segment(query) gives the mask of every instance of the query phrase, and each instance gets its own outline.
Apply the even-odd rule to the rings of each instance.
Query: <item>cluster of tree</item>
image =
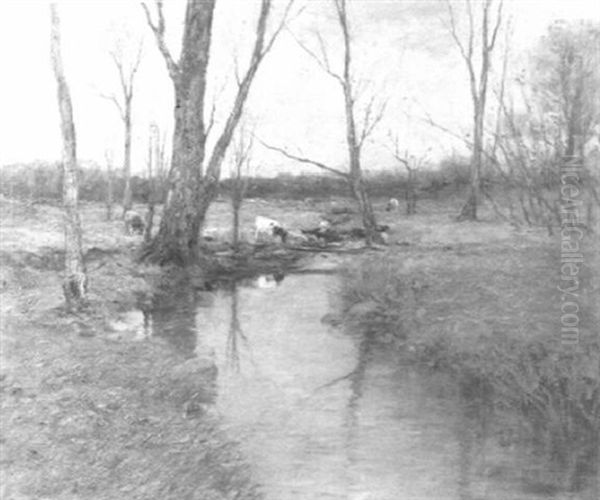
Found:
[[[318,30],[311,44],[295,34],[289,22],[294,9],[294,0],[286,0],[274,26],[272,0],[260,0],[254,37],[245,71],[236,65],[235,96],[220,130],[216,130],[215,105],[207,105],[208,65],[211,50],[213,17],[216,0],[187,0],[180,57],[174,58],[165,40],[166,25],[162,0],[154,0],[154,7],[142,3],[146,20],[173,84],[175,98],[174,125],[170,161],[166,161],[164,147],[158,147],[157,133],[150,134],[147,175],[151,220],[154,204],[164,200],[163,216],[156,237],[148,239],[143,256],[161,263],[172,262],[186,265],[198,259],[199,237],[208,209],[224,186],[234,201],[234,212],[239,212],[244,197],[260,189],[248,181],[249,164],[254,136],[238,130],[255,76],[284,28],[337,86],[343,105],[348,170],[341,169],[260,139],[262,145],[298,163],[314,166],[336,177],[356,201],[369,245],[381,241],[369,194],[369,181],[362,168],[362,149],[385,113],[386,98],[375,92],[368,93],[354,70],[352,26],[347,0],[330,0],[341,43],[338,60],[331,48],[333,42],[326,40]],[[514,205],[509,203],[509,216],[502,212],[487,185],[498,184],[515,192],[525,221],[541,217],[551,229],[553,218],[560,219],[558,195],[549,193],[559,180],[558,169],[567,162],[579,165],[588,202],[598,204],[598,172],[593,172],[590,148],[599,131],[598,80],[599,26],[590,25],[554,25],[532,59],[531,70],[517,81],[516,92],[509,69],[510,28],[505,29],[504,57],[498,87],[492,90],[493,63],[503,25],[503,0],[463,1],[464,16],[458,14],[458,2],[447,1],[447,28],[465,64],[472,103],[472,133],[464,137],[449,129],[444,130],[462,139],[471,150],[468,172],[469,194],[458,220],[473,220],[484,196],[502,216],[516,218]],[[64,143],[63,176],[63,200],[68,215],[67,246],[81,241],[76,211],[77,187],[75,137],[70,99],[60,59],[59,19],[53,6],[52,56],[58,85]],[[130,178],[131,112],[134,79],[139,65],[141,51],[127,64],[118,49],[111,53],[120,81],[121,93],[105,96],[114,103],[124,124],[123,210],[130,208],[133,194]],[[390,135],[389,149],[403,170],[408,213],[415,212],[417,194],[427,176],[434,190],[450,181],[425,175],[426,157],[415,158]],[[222,165],[229,158],[235,170],[231,181],[221,182]],[[110,206],[114,188],[109,168],[107,191]],[[73,277],[82,270],[82,264],[69,271]],[[72,262],[81,251],[66,252]],[[495,98],[495,113],[490,113],[490,102]],[[86,282],[68,277],[66,283]],[[444,128],[428,117],[432,126]],[[463,168],[455,170],[465,180]]]
[[[578,221],[590,230],[595,226],[595,215],[600,205],[600,173],[598,167],[600,155],[600,66],[597,61],[600,50],[600,25],[584,22],[572,24],[557,22],[550,27],[532,56],[526,71],[518,76],[516,89],[510,92],[503,87],[500,92],[497,127],[490,141],[489,166],[502,179],[511,221],[531,224],[545,223],[551,235],[554,227],[561,224],[561,192],[559,188],[564,179],[560,175],[568,169],[576,174],[571,178],[585,212]]]
[[[594,216],[600,206],[600,173],[597,169],[600,143],[600,66],[597,61],[600,50],[600,25],[589,22],[566,23],[558,22],[552,24],[534,52],[530,54],[525,68],[514,74],[510,64],[510,25],[505,28],[504,51],[498,85],[494,92],[495,113],[489,117],[490,86],[492,69],[492,55],[497,46],[499,30],[502,24],[503,0],[486,0],[477,4],[465,0],[467,35],[461,37],[454,3],[447,0],[449,29],[467,69],[473,107],[473,132],[465,138],[427,118],[429,123],[463,140],[471,151],[470,177],[471,187],[469,196],[460,213],[459,220],[477,219],[477,209],[484,197],[491,203],[498,215],[516,224],[545,224],[552,235],[553,227],[561,224],[560,170],[569,166],[577,170],[576,187],[586,208],[586,220],[580,223],[589,229],[595,225]],[[503,208],[493,197],[502,191]],[[495,180],[485,185],[483,177]],[[498,184],[501,190],[489,189]]]

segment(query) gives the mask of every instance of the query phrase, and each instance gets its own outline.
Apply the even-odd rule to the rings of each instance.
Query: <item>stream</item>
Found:
[[[214,364],[218,370],[214,408],[227,435],[237,443],[250,468],[253,480],[267,500],[318,499],[379,500],[523,500],[547,498],[598,499],[598,481],[576,493],[566,494],[547,480],[560,474],[529,448],[506,438],[504,427],[496,425],[499,418],[481,405],[466,402],[453,383],[443,376],[405,362],[401,355],[367,337],[348,333],[321,320],[331,309],[331,299],[339,280],[333,274],[304,274],[279,277],[266,276],[234,283],[215,291],[185,294],[154,310],[146,321],[145,334],[165,340],[189,357],[198,356]]]

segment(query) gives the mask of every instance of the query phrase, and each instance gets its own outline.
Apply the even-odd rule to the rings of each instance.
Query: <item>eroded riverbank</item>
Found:
[[[309,254],[307,266],[295,261],[293,275],[277,260],[264,268],[269,275],[213,281],[198,270],[178,278],[135,262],[136,240],[123,235],[118,220],[110,224],[83,212],[96,232],[87,239],[91,308],[75,317],[63,314],[57,253],[60,246],[60,212],[50,221],[13,218],[3,241],[2,307],[2,496],[8,498],[98,499],[145,498],[383,498],[514,499],[544,498],[595,499],[592,459],[584,457],[579,489],[566,487],[567,467],[554,468],[519,429],[520,422],[507,412],[493,413],[482,393],[467,394],[437,366],[440,351],[428,351],[436,334],[476,350],[484,344],[466,342],[473,332],[506,330],[513,324],[527,325],[526,333],[541,331],[553,322],[549,299],[531,293],[531,283],[548,290],[554,286],[549,270],[532,264],[531,240],[541,248],[552,248],[535,234],[514,234],[495,225],[454,225],[436,220],[398,221],[396,240],[388,248],[361,255]],[[367,265],[361,275],[373,281],[375,295],[358,294],[352,306],[340,315],[343,291],[336,271],[341,264],[367,259],[383,264],[390,256],[397,259],[380,273],[387,277],[405,276],[400,287],[379,287]],[[404,306],[381,318],[379,304],[395,305],[400,298]],[[375,335],[390,321],[400,328],[382,336]],[[493,275],[500,268],[510,270],[501,276]],[[431,361],[419,365],[414,358]]]

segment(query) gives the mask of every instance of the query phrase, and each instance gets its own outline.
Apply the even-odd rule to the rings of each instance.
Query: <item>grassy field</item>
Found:
[[[134,262],[141,237],[126,235],[120,220],[106,221],[101,205],[85,204],[81,207],[86,257],[90,281],[90,308],[78,316],[65,315],[61,307],[62,221],[60,208],[47,205],[29,205],[3,200],[0,232],[1,296],[0,376],[2,445],[0,498],[106,499],[129,498],[215,498],[252,497],[255,492],[234,444],[220,431],[215,416],[201,405],[210,401],[213,376],[210,367],[188,360],[158,342],[127,343],[114,340],[110,324],[115,315],[147,301],[162,279],[159,268]],[[549,388],[539,380],[567,380],[567,400],[583,405],[592,418],[598,418],[598,330],[599,290],[597,240],[588,241],[581,301],[582,336],[579,348],[562,355],[559,335],[560,315],[558,241],[547,236],[545,229],[516,229],[484,213],[482,223],[454,223],[460,200],[421,203],[419,214],[408,219],[402,212],[384,212],[382,203],[376,203],[379,223],[391,225],[388,247],[343,258],[346,280],[340,294],[345,305],[342,318],[378,333],[382,342],[388,342],[436,368],[498,382],[493,389],[537,408],[536,418],[546,410],[545,421],[562,428],[565,421],[558,405],[545,404],[540,392]],[[347,203],[341,200],[311,204],[300,202],[249,200],[242,210],[242,233],[249,237],[256,214],[275,218],[291,229],[316,227],[322,214]],[[227,203],[213,204],[205,233],[228,239],[231,215]],[[345,224],[359,225],[355,214]],[[593,420],[585,428],[599,429]],[[198,412],[187,411],[196,404]]]
[[[576,491],[600,473],[600,244],[595,235],[584,241],[583,259],[578,276],[579,284],[574,297],[560,292],[558,287],[569,287],[561,278],[560,236],[551,238],[536,231],[518,232],[496,224],[482,223],[469,226],[447,223],[442,226],[429,222],[406,228],[408,234],[427,228],[427,235],[418,243],[412,235],[402,251],[391,250],[383,256],[366,257],[346,267],[344,284],[340,292],[344,306],[344,318],[361,331],[371,331],[380,342],[402,349],[412,361],[424,364],[455,379],[467,400],[484,399],[496,411],[516,417],[516,427],[507,431],[515,442],[530,441],[559,473],[547,479],[555,488]],[[577,300],[579,327],[577,342],[563,338],[561,330],[561,304],[569,300]]]

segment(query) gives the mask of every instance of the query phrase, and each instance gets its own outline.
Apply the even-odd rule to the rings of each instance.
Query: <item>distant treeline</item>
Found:
[[[252,198],[301,200],[307,198],[321,199],[333,196],[340,197],[350,196],[348,186],[343,178],[317,174],[293,176],[285,173],[273,178],[252,177],[248,179],[247,197]],[[0,169],[0,193],[6,197],[33,201],[60,200],[62,196],[62,175],[60,165],[56,163],[36,162],[34,163],[7,165]],[[418,175],[418,189],[422,197],[437,197],[443,189],[451,190],[460,189],[469,182],[468,161],[462,158],[453,158],[441,162],[437,169],[420,171]],[[399,169],[367,173],[366,180],[372,197],[402,197],[406,189],[406,175],[403,169]],[[80,200],[95,202],[105,202],[107,195],[108,179],[106,170],[93,166],[84,166],[79,171]],[[148,200],[151,184],[148,178],[133,175],[131,182],[134,202],[143,203]],[[117,204],[121,199],[124,187],[124,179],[118,171],[112,174],[113,198]],[[154,188],[157,192],[156,198],[161,199],[166,190],[166,183],[164,179],[153,179]],[[227,197],[232,185],[232,179],[225,179],[220,182],[220,195]]]
[[[55,200],[62,200],[62,171],[60,163],[40,162],[8,165],[0,168],[0,193],[6,197],[32,201]],[[108,181],[107,171],[96,166],[84,166],[79,169],[79,188],[80,200],[103,202],[107,199]],[[139,202],[147,201],[150,183],[148,179],[138,176],[132,176],[131,183],[134,201]],[[115,171],[112,175],[113,199],[117,203],[122,199],[125,182],[123,176]],[[155,180],[156,189],[162,191],[164,182]]]

